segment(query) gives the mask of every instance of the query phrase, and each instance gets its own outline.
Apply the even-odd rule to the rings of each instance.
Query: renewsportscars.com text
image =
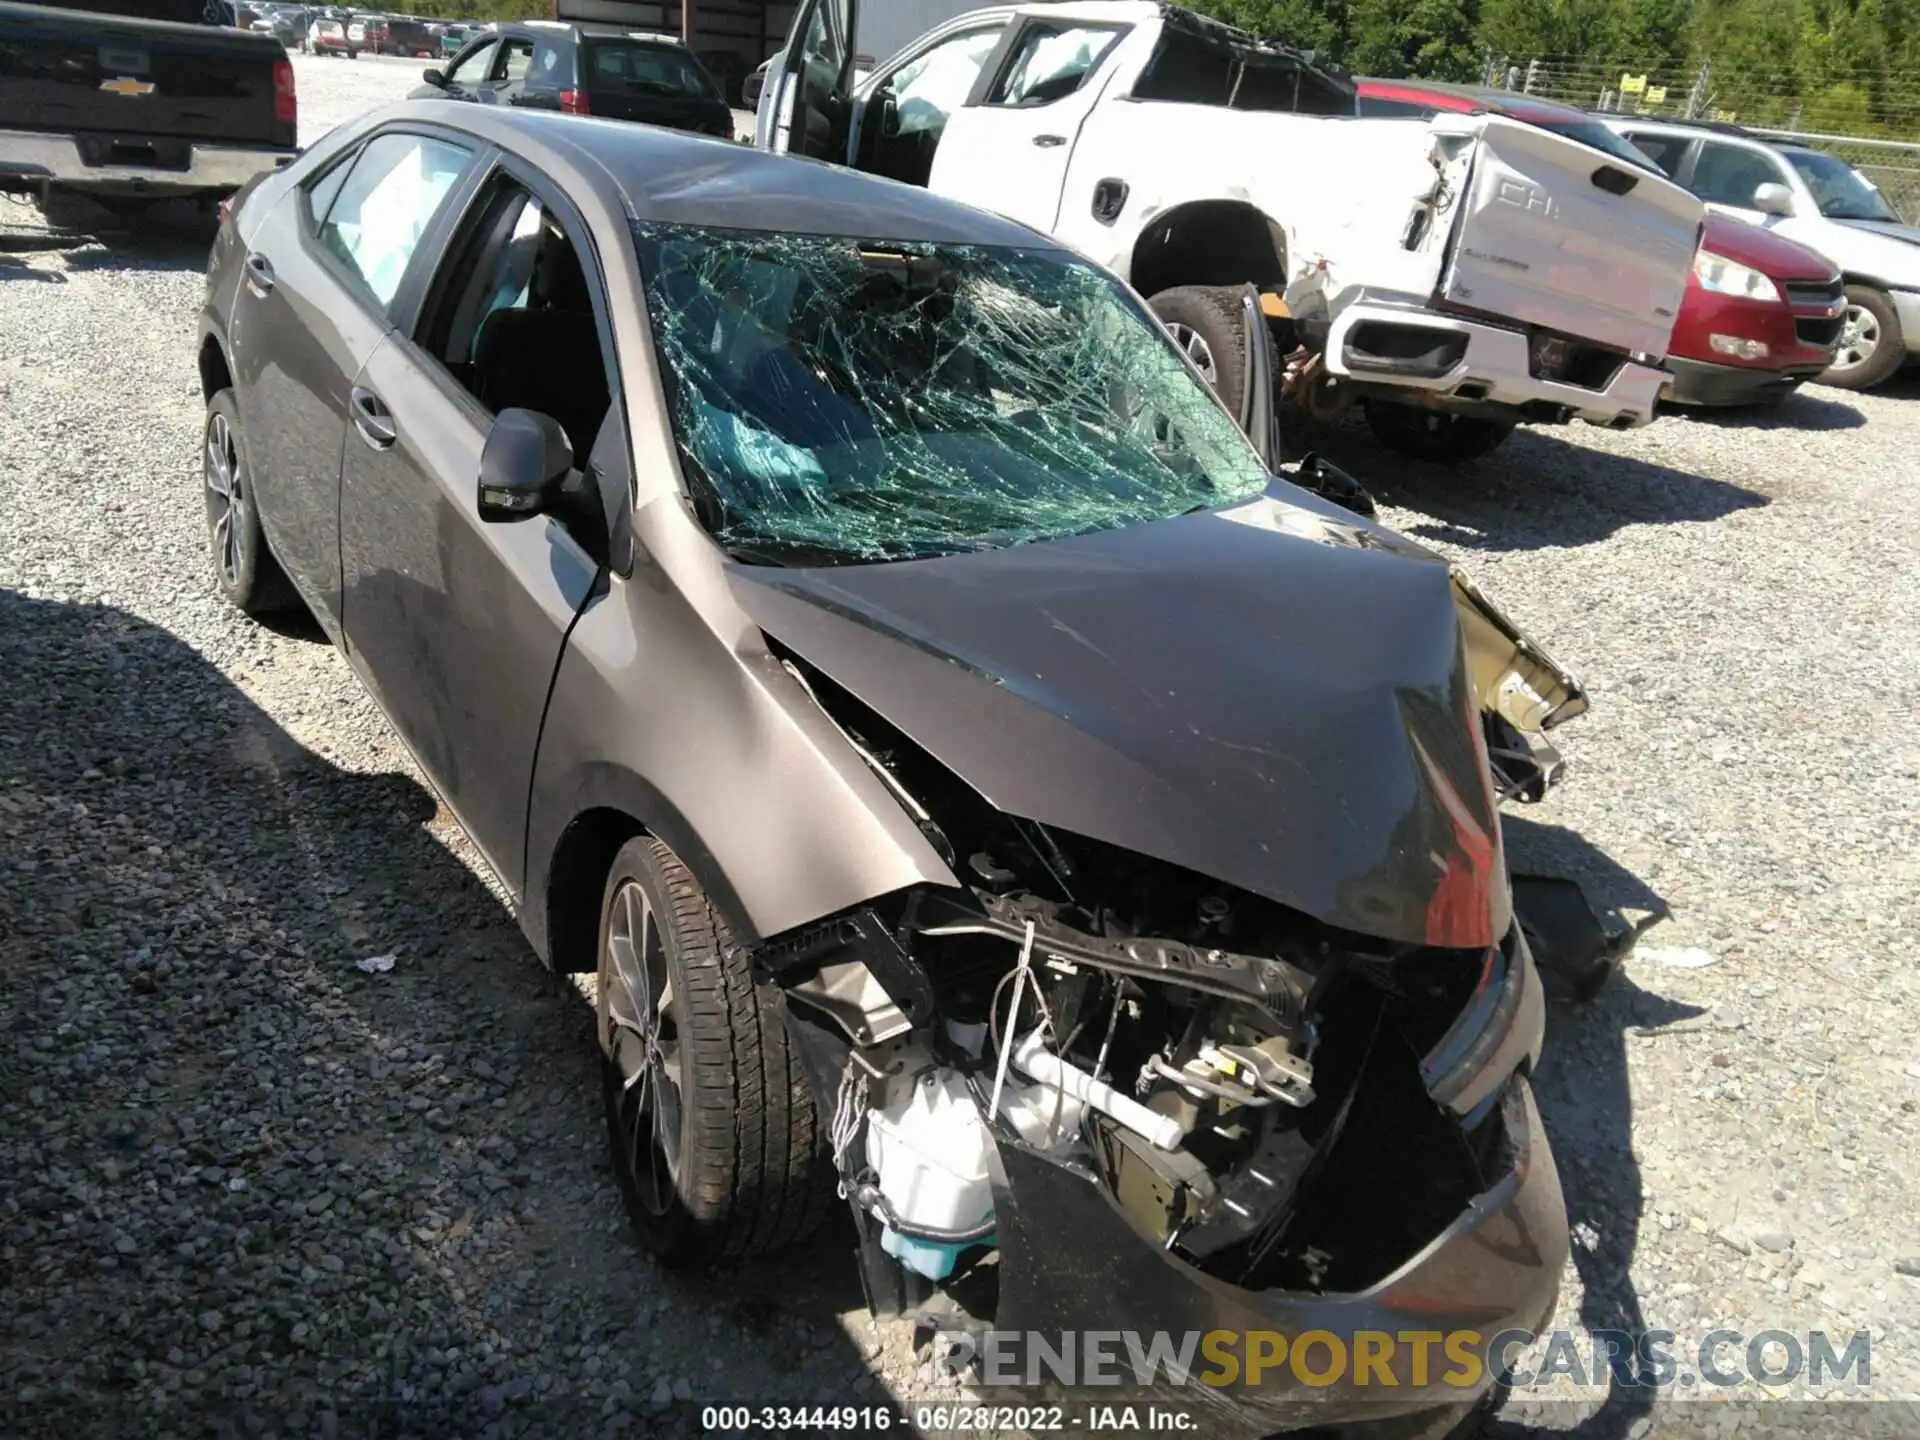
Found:
[[[968,1375],[988,1386],[1108,1386],[1151,1385],[1356,1387],[1386,1389],[1440,1384],[1473,1391],[1493,1378],[1516,1390],[1599,1384],[1670,1389],[1733,1387],[1752,1382],[1771,1387],[1796,1383],[1870,1385],[1870,1333],[1713,1330],[1692,1338],[1661,1330],[1571,1332],[1410,1330],[1337,1333],[1319,1329],[1291,1335],[1276,1331],[1153,1332],[1092,1330],[1061,1332],[942,1332],[935,1337],[933,1364],[950,1375]],[[1546,1344],[1536,1360],[1524,1360],[1542,1338]]]

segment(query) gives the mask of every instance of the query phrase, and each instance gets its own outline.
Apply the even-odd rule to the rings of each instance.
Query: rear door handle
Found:
[[[363,387],[355,387],[351,393],[352,420],[360,437],[370,448],[381,451],[391,448],[398,437],[391,412],[376,393]]]
[[[276,282],[273,268],[269,260],[260,252],[251,252],[246,256],[245,265],[246,280],[249,286],[258,296],[264,296],[273,290]]]
[[[1041,134],[1033,137],[1032,143],[1037,147],[1044,148],[1054,148],[1066,144],[1066,137],[1062,135],[1050,134]]]

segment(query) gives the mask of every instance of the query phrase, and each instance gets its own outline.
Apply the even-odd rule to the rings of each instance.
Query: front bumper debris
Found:
[[[1098,1329],[1180,1340],[1188,1332],[1233,1337],[1215,1342],[1218,1353],[1246,1355],[1250,1336],[1296,1338],[1318,1330],[1339,1338],[1351,1356],[1357,1335],[1473,1334],[1461,1351],[1479,1357],[1481,1374],[1471,1385],[1449,1382],[1436,1362],[1419,1385],[1402,1362],[1391,1362],[1397,1384],[1357,1383],[1350,1364],[1331,1384],[1305,1385],[1288,1364],[1271,1367],[1249,1386],[1244,1372],[1222,1384],[1227,1367],[1201,1359],[1183,1381],[1162,1371],[1144,1386],[1131,1374],[1129,1399],[1163,1399],[1190,1409],[1208,1436],[1263,1435],[1284,1429],[1374,1421],[1469,1404],[1491,1387],[1486,1349],[1501,1331],[1538,1329],[1552,1310],[1569,1244],[1560,1182],[1528,1081],[1518,1074],[1509,1081],[1490,1119],[1511,1162],[1503,1175],[1417,1254],[1376,1284],[1358,1293],[1316,1294],[1244,1290],[1203,1274],[1140,1236],[1095,1179],[1003,1141],[995,1196],[1002,1256],[997,1331],[1002,1336],[1036,1336],[1057,1347],[1062,1333]],[[1328,1352],[1320,1350],[1315,1368],[1325,1368]]]

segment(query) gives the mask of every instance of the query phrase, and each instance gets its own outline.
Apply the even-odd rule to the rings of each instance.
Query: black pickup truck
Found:
[[[71,0],[60,8],[0,2],[0,191],[35,195],[45,207],[64,193],[84,194],[124,214],[160,197],[222,197],[296,156],[297,111],[293,72],[282,44],[271,34],[243,31],[218,22],[233,11],[218,0]]]

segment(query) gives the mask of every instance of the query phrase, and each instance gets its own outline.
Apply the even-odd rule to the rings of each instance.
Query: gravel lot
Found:
[[[335,654],[308,633],[266,631],[225,610],[205,575],[193,344],[206,236],[186,224],[138,242],[72,243],[45,235],[29,207],[0,208],[0,1218],[0,1428],[12,1435],[200,1431],[212,1423],[332,1435],[395,1427],[567,1435],[692,1430],[691,1399],[800,1403],[921,1396],[903,1334],[869,1328],[844,1246],[712,1283],[661,1273],[630,1242],[605,1158],[588,1007],[578,989],[543,977],[469,847]],[[1870,1330],[1873,1396],[1920,1398],[1920,1231],[1920,971],[1920,382],[1867,398],[1811,390],[1763,418],[1666,419],[1639,433],[1527,432],[1477,468],[1429,471],[1383,455],[1356,429],[1324,437],[1333,455],[1375,485],[1394,524],[1453,553],[1591,688],[1594,712],[1565,735],[1574,774],[1548,803],[1509,821],[1519,863],[1581,878],[1618,915],[1666,914],[1598,1003],[1553,1014],[1541,1091],[1576,1230],[1559,1324],[1679,1333]],[[1498,1432],[1698,1433],[1705,1406],[1662,1408],[1603,1386],[1573,1405],[1511,1398]],[[305,137],[406,89],[418,62],[297,60]],[[392,973],[360,974],[356,960],[393,953]]]

